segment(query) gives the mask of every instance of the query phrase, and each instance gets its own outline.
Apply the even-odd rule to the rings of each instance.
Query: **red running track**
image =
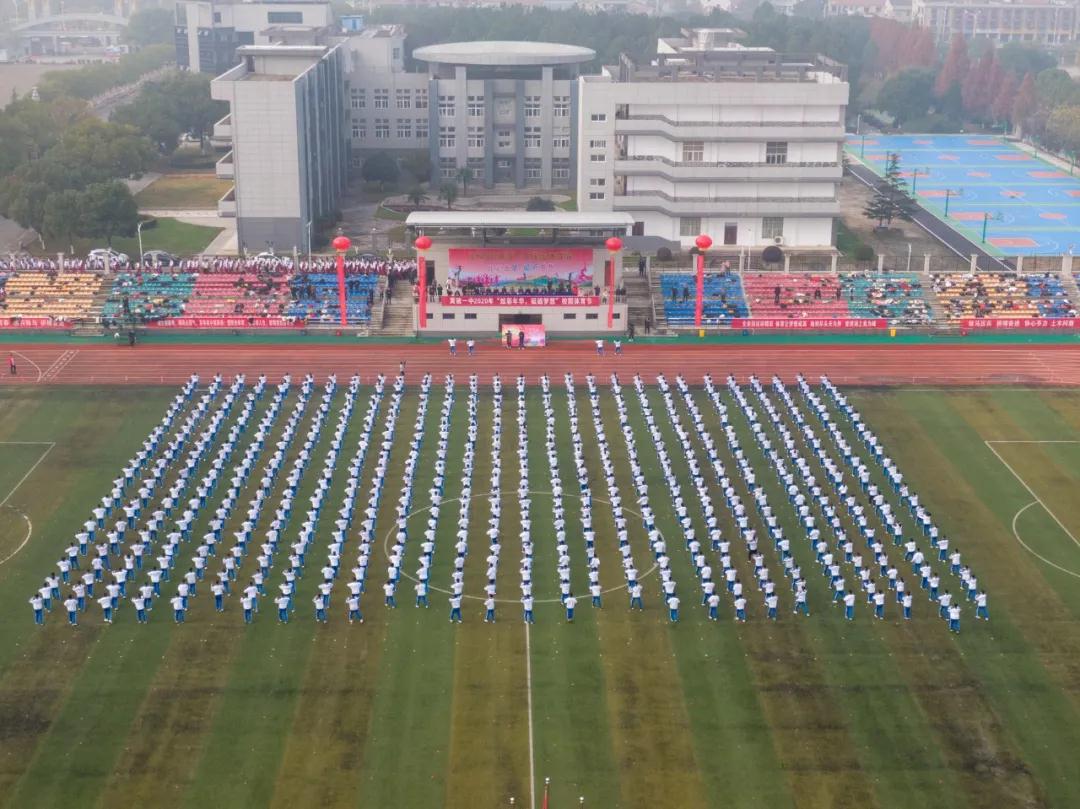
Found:
[[[406,362],[410,376],[428,371],[438,375],[451,371],[462,376],[476,371],[484,381],[497,371],[506,379],[522,371],[532,378],[544,372],[559,379],[568,370],[579,376],[591,371],[604,378],[614,370],[627,380],[637,371],[651,378],[661,371],[670,376],[681,372],[694,384],[708,371],[717,380],[731,373],[742,379],[753,373],[767,378],[776,373],[789,383],[798,371],[814,378],[825,372],[839,385],[1080,385],[1080,346],[1062,345],[1013,346],[993,345],[872,345],[625,345],[623,356],[614,356],[608,344],[605,357],[597,357],[593,342],[559,342],[542,349],[508,350],[493,341],[479,344],[475,357],[467,357],[462,345],[456,358],[451,358],[445,345],[255,345],[141,345],[136,347],[95,345],[76,348],[68,344],[0,345],[4,361],[12,351],[19,365],[18,376],[0,375],[0,384],[181,384],[194,371],[202,376],[265,373],[273,380],[288,372],[295,377],[310,372],[320,380],[332,372],[344,377],[358,372],[365,378],[379,372],[396,374],[400,360]]]

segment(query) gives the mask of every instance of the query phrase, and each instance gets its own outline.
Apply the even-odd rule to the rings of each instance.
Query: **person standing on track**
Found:
[[[17,365],[14,353],[10,351],[8,360],[9,370],[10,375],[13,376],[17,375]]]

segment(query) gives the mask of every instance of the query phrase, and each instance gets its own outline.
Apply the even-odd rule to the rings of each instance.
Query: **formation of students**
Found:
[[[92,600],[108,624],[129,600],[139,623],[146,623],[156,601],[166,597],[174,622],[183,623],[191,601],[207,578],[216,610],[223,613],[235,593],[245,622],[256,621],[260,600],[271,598],[282,623],[295,613],[295,596],[339,462],[360,388],[359,376],[352,376],[301,524],[291,531],[292,510],[338,392],[337,377],[328,377],[319,398],[311,375],[302,380],[296,402],[258,481],[254,473],[293,384],[284,376],[249,441],[246,432],[269,385],[263,375],[249,391],[241,374],[227,387],[218,374],[200,397],[197,375],[190,378],[71,542],[30,601],[37,624],[59,603],[73,626]],[[818,395],[800,375],[795,386],[803,407],[776,376],[768,389],[753,375],[745,389],[730,375],[725,385],[782,490],[837,604],[852,621],[861,595],[875,617],[884,620],[891,591],[904,619],[910,619],[919,588],[951,630],[959,633],[963,599],[974,605],[976,619],[989,620],[988,596],[861,417],[825,376]],[[715,411],[739,480],[729,474],[688,383],[678,374],[672,387],[661,373],[656,382],[664,414],[654,413],[648,385],[636,374],[632,385],[670,500],[670,519],[678,526],[708,619],[718,620],[726,590],[737,622],[747,621],[749,596],[732,559],[732,541],[723,535],[704,469],[709,467],[742,542],[767,618],[778,619],[779,592],[741,496],[748,493],[793,593],[793,612],[810,615],[806,581],[790,543],[729,418],[724,399],[708,374],[704,390]],[[678,622],[683,599],[674,577],[667,539],[661,534],[618,375],[609,377],[637,511],[624,508],[595,377],[586,380],[597,450],[630,609],[645,609],[643,577],[656,571],[660,597],[671,622]],[[350,624],[363,622],[361,606],[405,383],[403,370],[394,381],[366,508],[354,526],[356,502],[387,380],[375,378],[312,600],[315,621],[326,624],[345,546],[356,536],[358,546],[343,612]],[[423,376],[386,553],[385,606],[394,609],[409,538],[409,523],[424,522],[414,586],[417,608],[430,606],[431,571],[445,489],[455,394],[454,376],[446,375],[426,508],[412,506],[433,379]],[[550,379],[540,377],[552,510],[552,536],[543,538],[545,553],[554,548],[558,592],[567,620],[573,621],[578,601],[574,586]],[[477,436],[480,382],[470,375],[454,555],[448,591],[450,622],[461,623]],[[516,378],[516,407],[521,601],[523,621],[535,621],[527,381],[522,374]],[[485,585],[481,596],[485,621],[495,622],[502,521],[502,382],[493,377]],[[573,374],[563,378],[591,606],[603,607],[589,471],[579,424]],[[639,572],[631,545],[627,514],[639,516],[652,558],[645,574]],[[272,511],[267,507],[312,399],[318,401]],[[831,400],[869,455],[860,458],[825,401]],[[267,585],[276,557],[286,558],[276,592],[269,596]],[[259,535],[263,538],[245,586],[240,586],[242,568]],[[925,551],[904,527],[904,509],[930,547]],[[253,482],[257,484],[245,510],[234,518],[240,498]],[[682,452],[669,451],[662,422],[668,423]],[[888,486],[879,488],[867,462],[876,461]],[[218,507],[209,505],[221,484],[228,488]],[[903,549],[903,562],[891,559],[886,544]],[[802,407],[827,431],[820,439]],[[680,481],[687,471],[693,492],[687,499]],[[701,515],[693,518],[689,499],[695,499]],[[942,576],[956,578],[955,595]],[[163,583],[176,584],[165,597]],[[911,585],[902,568],[910,564]]]

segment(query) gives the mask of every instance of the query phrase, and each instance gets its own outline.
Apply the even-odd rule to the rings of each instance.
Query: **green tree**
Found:
[[[898,127],[906,121],[926,115],[933,101],[933,89],[935,74],[933,70],[926,68],[908,68],[897,73],[888,79],[881,88],[876,101],[877,107],[893,116]]]
[[[1004,71],[1014,74],[1019,79],[1028,73],[1036,74],[1055,67],[1056,61],[1054,57],[1039,47],[1023,42],[1007,42],[998,51],[998,59]]]
[[[458,169],[457,174],[457,179],[462,185],[463,191],[463,195],[468,196],[468,185],[474,178],[474,173],[472,169],[468,167],[463,167]]]
[[[414,209],[420,207],[428,198],[428,196],[424,189],[420,186],[413,186],[408,192],[407,197]]]
[[[397,161],[385,152],[377,152],[365,159],[361,171],[361,175],[365,181],[378,183],[382,187],[396,182],[400,174]]]
[[[42,237],[66,249],[71,243],[74,237],[81,234],[84,230],[83,221],[86,202],[84,193],[74,190],[66,190],[50,194],[46,197],[43,208]]]
[[[149,8],[136,11],[131,16],[125,34],[128,41],[139,47],[161,44],[173,45],[175,33],[174,11],[170,8]]]
[[[117,235],[129,237],[135,235],[138,218],[138,207],[127,185],[115,180],[107,182],[90,185],[83,194],[82,235],[104,237],[110,247],[112,238]]]
[[[556,207],[553,201],[547,197],[534,196],[527,201],[526,208],[527,211],[554,211]]]
[[[887,157],[884,179],[875,189],[874,196],[864,209],[864,216],[878,221],[878,227],[889,225],[896,219],[911,221],[917,208],[915,201],[908,192],[906,182],[901,175],[899,155],[891,152]]]
[[[1054,109],[1047,118],[1046,127],[1046,134],[1053,145],[1072,155],[1080,154],[1080,106],[1067,106]]]
[[[452,208],[453,202],[459,197],[459,192],[457,184],[453,182],[446,182],[440,187],[439,194],[439,198],[446,201],[448,210]]]

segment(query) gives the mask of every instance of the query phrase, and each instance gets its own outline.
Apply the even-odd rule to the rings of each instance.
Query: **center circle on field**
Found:
[[[429,505],[412,511],[405,515],[406,523],[412,518],[429,512],[433,506]],[[384,535],[383,548],[384,554],[388,557],[389,541],[396,532],[396,526]],[[639,582],[647,578],[657,570],[658,566],[654,559],[653,565],[638,577]],[[554,501],[554,493],[549,490],[530,490],[529,495],[550,496]],[[561,603],[561,598],[543,599],[534,598],[534,604]],[[521,599],[495,598],[496,603],[509,604],[521,604]],[[627,590],[627,584],[601,590],[602,594]],[[451,594],[450,590],[432,585],[429,580],[429,590],[447,595]],[[519,493],[516,489],[512,491],[499,491],[500,499],[509,496],[517,498]],[[490,498],[491,492],[481,492],[470,496],[469,501],[481,498]],[[439,506],[450,503],[461,502],[461,497],[441,499]],[[479,601],[485,600],[485,596],[469,595],[462,592],[463,598]],[[623,512],[642,518],[640,512],[623,506]],[[610,500],[593,496],[591,501],[612,505]],[[402,577],[416,583],[417,579],[402,569]],[[582,499],[580,493],[565,493],[561,496]],[[661,538],[666,542],[666,537],[657,529]]]
[[[30,538],[32,531],[31,523],[28,516],[20,510],[10,505],[0,506],[0,564],[6,562],[18,554],[26,545]]]

